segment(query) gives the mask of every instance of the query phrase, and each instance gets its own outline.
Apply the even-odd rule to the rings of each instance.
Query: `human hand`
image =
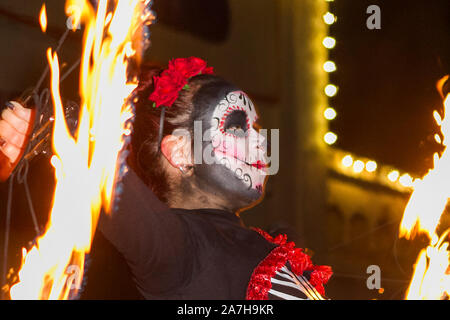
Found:
[[[33,122],[34,110],[25,108],[17,102],[13,101],[7,103],[7,108],[5,108],[1,114],[0,121],[0,181],[3,181],[7,179],[19,161],[26,147],[31,132],[33,128]]]

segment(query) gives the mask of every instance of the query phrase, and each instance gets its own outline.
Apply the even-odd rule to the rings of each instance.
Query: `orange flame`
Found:
[[[39,20],[42,32],[44,32],[45,34],[47,27],[47,22],[46,7],[44,3],[41,9],[39,16]]]
[[[67,0],[66,7],[72,11],[78,7],[80,21],[85,25],[80,81],[81,106],[78,129],[73,138],[65,121],[59,88],[59,64],[57,55],[48,48],[47,55],[51,71],[51,89],[55,116],[53,136],[53,148],[55,154],[52,159],[52,163],[55,168],[56,184],[51,212],[45,233],[37,239],[36,244],[29,252],[24,252],[22,265],[19,275],[20,281],[11,288],[10,292],[12,299],[66,299],[78,291],[82,279],[85,253],[89,252],[99,216],[102,206],[109,213],[113,196],[118,156],[123,146],[123,136],[130,133],[125,124],[132,114],[127,99],[137,85],[136,81],[130,82],[127,77],[128,58],[132,47],[132,35],[141,9],[140,0],[118,0],[114,12],[106,24],[108,0],[100,0],[96,13],[87,0]]]
[[[450,284],[449,263],[450,253],[448,249],[449,243],[445,241],[450,231],[449,229],[439,238],[437,234],[437,228],[450,196],[449,186],[450,176],[450,153],[446,148],[439,159],[438,153],[434,155],[434,168],[425,175],[423,179],[419,179],[414,182],[414,190],[406,207],[400,226],[399,236],[409,239],[420,233],[426,234],[430,240],[428,247],[422,250],[417,260],[412,280],[406,295],[406,299],[442,299],[450,294]],[[438,113],[434,112],[433,116],[440,127],[443,135],[442,145],[447,147],[450,136],[450,117],[446,116],[450,108],[450,94],[444,99],[444,108],[445,116],[442,120]],[[446,77],[438,82],[440,88],[449,77]]]

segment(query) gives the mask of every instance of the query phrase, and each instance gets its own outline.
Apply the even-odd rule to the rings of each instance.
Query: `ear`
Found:
[[[179,169],[180,167],[184,167],[184,168],[192,166],[191,149],[191,143],[189,139],[185,136],[181,135],[167,135],[162,139],[161,144],[161,150],[163,154],[170,164],[175,168]]]

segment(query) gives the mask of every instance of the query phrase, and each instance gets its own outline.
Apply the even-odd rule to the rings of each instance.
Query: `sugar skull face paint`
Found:
[[[264,145],[266,139],[258,132],[257,123],[258,117],[254,105],[248,96],[243,91],[234,91],[227,94],[225,98],[221,100],[214,110],[212,115],[211,124],[211,139],[213,151],[216,162],[224,167],[233,173],[235,179],[238,179],[245,187],[248,191],[256,191],[257,194],[262,194],[265,180],[267,174],[266,169],[267,165],[266,152]]]

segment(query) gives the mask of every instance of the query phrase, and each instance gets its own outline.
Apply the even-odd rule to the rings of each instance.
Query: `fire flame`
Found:
[[[450,297],[450,267],[449,263],[450,253],[448,249],[449,243],[445,241],[449,233],[450,229],[443,233],[439,239],[437,232],[437,228],[450,196],[449,186],[450,176],[450,151],[446,148],[440,157],[435,153],[434,158],[434,168],[425,175],[423,179],[419,179],[414,182],[414,190],[406,207],[400,226],[400,236],[408,239],[412,238],[418,233],[425,233],[430,239],[428,247],[420,252],[412,279],[406,295],[406,299],[441,299]],[[436,111],[434,117],[442,132],[443,137],[442,144],[447,148],[450,136],[450,117],[446,115],[450,110],[450,94],[444,99],[444,108],[445,116],[442,120]],[[442,86],[449,77],[446,77],[439,81],[438,86]]]
[[[47,22],[46,7],[44,3],[40,11],[39,20],[42,32],[44,32],[45,34],[47,27]]]
[[[137,80],[129,81],[127,74],[128,59],[133,53],[132,35],[142,8],[139,0],[121,0],[116,2],[113,12],[108,16],[108,0],[100,0],[96,11],[86,0],[67,0],[66,9],[72,16],[74,8],[78,8],[76,15],[85,26],[80,81],[81,107],[77,132],[73,137],[70,133],[65,120],[59,89],[59,64],[57,55],[48,48],[47,57],[51,71],[51,89],[55,116],[53,136],[54,155],[51,162],[55,168],[56,184],[50,217],[44,234],[36,240],[36,244],[28,252],[24,249],[22,268],[19,272],[19,282],[12,286],[10,293],[12,299],[68,299],[79,289],[82,279],[85,253],[89,253],[101,208],[109,212],[112,203],[118,156],[123,146],[123,137],[130,132],[126,124],[132,113],[127,99],[137,85]]]

